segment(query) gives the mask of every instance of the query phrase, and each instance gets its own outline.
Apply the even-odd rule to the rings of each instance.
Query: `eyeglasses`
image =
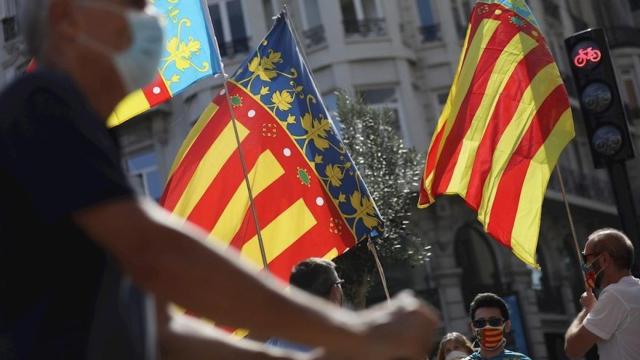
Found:
[[[504,324],[505,319],[494,317],[487,319],[480,318],[472,321],[473,327],[477,329],[483,328],[487,326],[487,325],[493,327],[498,327]]]

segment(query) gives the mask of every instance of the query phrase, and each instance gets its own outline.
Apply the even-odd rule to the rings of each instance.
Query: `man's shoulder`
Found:
[[[516,352],[508,350],[505,350],[503,359],[506,360],[531,360],[528,356],[521,353]]]
[[[33,73],[25,74],[18,77],[3,90],[0,94],[0,103],[3,109],[16,109],[21,107],[35,109],[49,108],[53,105],[67,104],[67,103],[78,96],[77,91],[69,77],[59,72],[48,70],[41,70]]]

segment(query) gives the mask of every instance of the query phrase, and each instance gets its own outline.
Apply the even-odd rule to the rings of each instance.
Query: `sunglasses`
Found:
[[[473,320],[472,324],[474,328],[479,329],[483,328],[487,326],[496,327],[498,327],[503,325],[505,320],[501,318],[493,317],[492,318],[486,319],[481,318],[479,319]]]

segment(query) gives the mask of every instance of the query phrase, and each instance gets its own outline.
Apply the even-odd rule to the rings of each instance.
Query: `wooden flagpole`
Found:
[[[243,151],[241,146],[241,142],[237,126],[237,119],[229,91],[228,81],[229,75],[225,71],[218,45],[217,39],[210,15],[208,11],[204,11],[209,31],[213,37],[213,46],[217,53],[218,64],[223,78],[223,87],[227,104],[231,117],[235,138],[240,160],[245,183],[247,190],[250,204],[250,208],[254,222],[263,266],[263,270],[268,271],[268,264],[267,257],[256,208],[250,180],[248,176],[248,169]],[[208,8],[206,0],[200,0],[204,9]]]
[[[586,276],[582,269],[583,261],[582,255],[579,244],[571,211],[567,196],[563,179],[560,168],[560,166],[556,166],[556,171],[558,178],[561,190],[563,200],[567,214],[569,222],[573,240],[573,244],[576,251],[576,255],[578,259],[578,263],[580,264],[580,270],[585,288],[585,290],[589,290],[586,283],[587,281]]]

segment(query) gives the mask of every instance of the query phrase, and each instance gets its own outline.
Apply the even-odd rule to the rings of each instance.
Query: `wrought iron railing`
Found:
[[[345,34],[349,37],[356,36],[368,37],[371,36],[386,36],[386,22],[384,18],[371,18],[369,19],[358,20],[356,19],[345,19],[343,22]]]
[[[236,38],[229,42],[219,42],[220,55],[223,57],[231,57],[237,54],[241,54],[249,52],[249,40],[248,36],[243,38]]]
[[[304,43],[305,47],[310,48],[318,46],[326,43],[326,39],[325,30],[323,25],[319,25],[306,30],[303,33]]]
[[[422,36],[422,41],[425,42],[430,42],[437,41],[441,40],[441,33],[440,24],[432,24],[434,25],[430,25],[422,26],[419,29],[419,30]]]

